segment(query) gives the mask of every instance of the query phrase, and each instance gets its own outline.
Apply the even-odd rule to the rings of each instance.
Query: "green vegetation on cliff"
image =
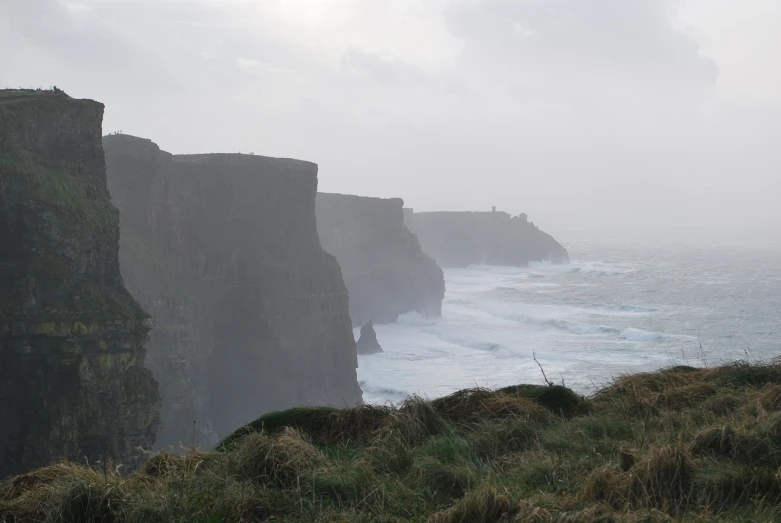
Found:
[[[27,150],[7,144],[0,151],[0,173],[10,176],[18,176],[26,185],[28,198],[53,206],[59,212],[72,215],[76,219],[82,221],[98,230],[116,230],[119,224],[119,216],[117,211],[109,202],[106,188],[90,177],[81,175],[79,165],[72,162],[60,161],[52,165],[50,159],[41,158]]]
[[[543,521],[590,522],[637,521],[778,521],[781,514],[781,364],[737,364],[711,369],[677,367],[653,373],[624,376],[589,398],[581,398],[562,387],[518,386],[495,391],[469,389],[430,402],[412,398],[397,408],[370,406],[346,409],[302,408],[269,414],[225,439],[216,452],[192,452],[176,457],[164,452],[152,456],[139,472],[123,478],[111,465],[105,469],[62,463],[0,483],[0,521],[168,522],[173,521],[418,521],[451,522]]]

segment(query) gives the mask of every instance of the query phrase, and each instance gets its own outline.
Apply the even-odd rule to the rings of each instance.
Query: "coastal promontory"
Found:
[[[550,262],[556,264],[569,263],[568,251],[550,235],[542,231],[523,214],[516,216],[494,210],[487,212],[415,212],[411,209],[404,209],[405,223],[417,236],[424,251],[430,255],[443,267],[464,267],[473,264],[516,266],[525,266],[530,262]]]
[[[445,290],[444,277],[441,269],[433,259],[424,252],[416,236],[404,224],[403,201],[397,198],[387,199],[328,193],[318,193],[316,201],[317,228],[324,249],[335,256],[339,262],[349,295],[350,313],[353,326],[358,327],[369,321],[379,324],[395,322],[399,315],[413,311],[425,316],[440,316]]]

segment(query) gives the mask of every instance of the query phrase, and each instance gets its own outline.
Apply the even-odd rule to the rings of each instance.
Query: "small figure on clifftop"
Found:
[[[359,340],[356,345],[357,353],[363,355],[379,353],[383,352],[383,348],[379,345],[375,331],[371,319],[361,328]]]

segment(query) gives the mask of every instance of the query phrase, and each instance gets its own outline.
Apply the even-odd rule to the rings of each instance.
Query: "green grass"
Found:
[[[189,450],[182,455],[156,454],[138,471],[128,475],[67,463],[50,466],[0,483],[0,521],[63,522],[67,521],[130,522],[346,521],[531,522],[781,521],[781,365],[739,363],[712,369],[677,368],[623,377],[587,399],[560,387],[517,386],[499,390],[469,389],[430,402],[415,397],[395,408],[368,406],[347,409],[299,408],[268,414],[225,439],[214,452]]]

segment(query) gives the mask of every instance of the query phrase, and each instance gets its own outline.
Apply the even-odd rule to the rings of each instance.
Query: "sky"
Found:
[[[514,214],[525,212],[542,229],[569,239],[627,238],[741,246],[781,246],[781,20],[781,2],[774,0],[161,0],[0,0],[0,86],[59,86],[72,96],[105,103],[104,133],[119,131],[148,138],[172,153],[239,152],[304,159],[318,163],[320,190],[381,197],[399,197],[416,210],[488,210],[493,206]]]

